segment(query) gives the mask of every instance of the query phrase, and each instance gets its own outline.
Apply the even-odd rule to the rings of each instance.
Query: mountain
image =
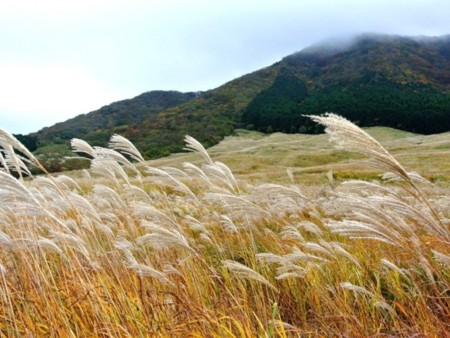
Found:
[[[243,113],[243,121],[259,130],[314,132],[317,127],[301,114],[321,114],[326,111],[332,111],[348,118],[363,126],[382,125],[425,134],[436,133],[450,130],[450,35],[439,38],[411,38],[395,36],[371,35],[363,35],[351,40],[312,46],[285,58],[277,65],[282,68],[272,86],[258,94]]]
[[[42,130],[34,134],[41,147],[57,142],[66,144],[72,137],[82,138],[95,144],[104,145],[108,137],[115,131],[134,142],[147,158],[156,158],[182,149],[184,135],[189,134],[208,146],[215,144],[238,127],[268,132],[275,131],[317,133],[321,129],[309,121],[303,114],[321,114],[327,111],[338,113],[363,126],[382,125],[425,134],[436,133],[450,130],[450,36],[434,37],[409,37],[367,34],[343,41],[332,41],[315,45],[288,56],[270,66],[231,81],[215,89],[201,93],[156,92],[145,93],[133,99],[121,101],[92,112]]]
[[[193,93],[182,93],[175,91],[150,91],[142,94],[133,98],[115,102],[87,114],[82,114],[66,121],[58,123],[50,127],[44,128],[38,132],[30,135],[38,138],[41,146],[48,144],[64,142],[73,138],[82,138],[90,142],[102,144],[108,141],[112,133],[122,131],[134,124],[138,124],[154,115],[162,111],[189,101],[201,95],[201,92]]]

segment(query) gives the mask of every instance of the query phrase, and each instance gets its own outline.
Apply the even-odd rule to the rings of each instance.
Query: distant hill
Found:
[[[184,103],[198,97],[202,93],[182,93],[175,91],[150,91],[142,94],[133,98],[112,103],[87,114],[82,114],[66,121],[58,123],[50,127],[44,128],[38,132],[30,134],[30,136],[36,136],[40,142],[41,146],[50,143],[58,143],[65,142],[73,138],[81,138],[94,143],[103,144],[108,141],[112,133],[125,130],[131,126],[139,123],[164,110]]]
[[[301,114],[319,114],[330,111],[343,115],[363,126],[382,125],[425,134],[444,132],[450,130],[450,36],[436,37],[408,37],[367,34],[343,41],[320,43],[288,56],[271,66],[233,80],[213,90],[201,93],[153,92],[145,93],[133,99],[121,101],[40,131],[34,134],[38,139],[41,146],[57,142],[66,144],[73,136],[103,145],[112,132],[116,132],[131,139],[147,158],[155,158],[183,149],[183,135],[190,134],[208,146],[215,144],[238,127],[268,132],[273,131],[315,133],[321,130]]]

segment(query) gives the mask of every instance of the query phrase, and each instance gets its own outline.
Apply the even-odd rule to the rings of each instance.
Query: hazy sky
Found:
[[[263,0],[218,1],[186,0],[146,0],[0,0],[0,126],[14,133],[28,133],[92,110],[115,101],[136,96],[142,92],[159,89],[168,90],[191,91],[212,89],[234,78],[272,64],[285,56],[321,40],[368,32],[407,35],[439,35],[450,34],[450,0],[401,1],[389,0],[286,0],[267,1]]]

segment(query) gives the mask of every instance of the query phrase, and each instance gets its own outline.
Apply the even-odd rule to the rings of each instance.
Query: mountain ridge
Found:
[[[289,55],[272,65],[232,80],[216,88],[205,92],[189,94],[182,102],[148,112],[142,110],[120,125],[100,126],[88,133],[70,127],[70,120],[44,129],[34,134],[42,145],[56,143],[67,144],[71,136],[85,139],[103,146],[112,132],[117,132],[133,141],[146,158],[155,158],[182,150],[184,134],[189,134],[208,146],[214,145],[224,137],[233,133],[234,128],[245,128],[268,132],[275,131],[317,133],[321,130],[301,115],[306,114],[321,114],[327,111],[338,113],[363,126],[382,125],[425,134],[442,132],[450,129],[450,35],[439,37],[410,37],[374,34],[361,34],[345,42],[316,44]],[[55,126],[65,126],[72,133],[61,134]],[[100,108],[107,112],[109,106]]]

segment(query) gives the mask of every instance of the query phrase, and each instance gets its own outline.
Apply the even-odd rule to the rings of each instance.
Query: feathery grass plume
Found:
[[[13,147],[10,144],[4,145],[5,149],[4,148],[6,166],[9,167],[10,171],[15,171],[19,176],[22,180],[24,174],[28,176],[32,176],[32,175],[28,168],[22,159],[19,155],[15,153]]]
[[[119,178],[123,179],[128,186],[131,185],[127,174],[121,165],[115,161],[108,158],[104,158],[96,157],[91,162],[91,166],[92,172],[108,178],[118,186],[120,186]]]
[[[160,177],[161,181],[157,183],[163,186],[167,185],[167,180],[169,180],[173,189],[187,195],[191,197],[194,201],[199,202],[199,201],[197,197],[188,186],[173,176],[168,172],[164,170],[156,168],[151,167],[147,167],[146,170],[147,174],[154,175]]]
[[[450,268],[450,256],[442,253],[435,250],[431,250],[433,254],[434,259],[444,264],[448,267]]]
[[[186,135],[184,139],[186,146],[184,149],[190,151],[195,152],[201,155],[206,163],[212,165],[214,164],[208,153],[201,143],[199,142],[194,138],[188,135]]]
[[[406,181],[411,182],[412,181],[405,169],[400,165],[380,143],[367,133],[348,120],[341,116],[331,113],[327,113],[323,116],[305,115],[314,121],[326,127],[325,132],[330,135],[330,140],[335,143],[340,148],[345,150],[352,151],[369,156],[373,160],[376,167],[395,173]]]
[[[136,201],[145,202],[151,202],[152,200],[148,193],[144,190],[134,185],[130,185],[132,186],[127,186],[126,195],[125,194],[126,199],[132,201],[134,204]]]
[[[297,265],[290,263],[288,263],[276,269],[276,275],[275,279],[277,280],[281,280],[291,278],[304,278],[308,272],[308,268],[301,267]]]
[[[174,247],[181,248],[195,254],[195,250],[190,246],[189,242],[185,236],[181,232],[176,229],[167,229],[154,223],[143,220],[141,222],[142,227],[152,232],[152,233],[141,236],[136,239],[136,243],[140,245],[153,247],[158,250],[163,250]]]
[[[303,194],[298,186],[290,186],[288,187],[276,184],[266,183],[268,184],[263,184],[255,188],[256,189],[269,195],[273,196],[277,198],[284,197],[289,197],[295,200],[299,199],[305,201],[309,201],[309,199]]]
[[[220,218],[220,222],[224,230],[229,232],[232,233],[238,233],[238,228],[231,218],[226,215],[221,215]]]
[[[5,172],[10,173],[9,167],[4,156],[4,149],[0,149],[0,163],[1,165],[0,170],[7,171]]]
[[[247,266],[235,261],[231,260],[222,261],[224,267],[228,270],[234,275],[239,278],[251,280],[256,281],[270,288],[275,291],[278,289],[270,283],[267,279],[257,272]]]
[[[375,225],[353,220],[344,220],[342,221],[331,221],[326,225],[331,228],[332,233],[336,233],[341,235],[346,236],[352,239],[363,239],[374,240],[389,244],[404,247],[404,238],[397,232],[395,232],[391,229],[383,227],[381,228],[375,226]]]
[[[86,141],[76,138],[72,138],[71,143],[72,151],[78,153],[83,153],[88,155],[92,158],[95,158],[95,151]]]
[[[80,195],[72,192],[68,192],[68,197],[72,204],[77,210],[81,211],[81,215],[86,216],[91,220],[96,220],[94,221],[99,222],[101,221],[97,211],[87,199]]]
[[[49,230],[50,235],[50,239],[55,243],[60,243],[61,245],[68,246],[72,248],[82,252],[88,255],[88,251],[86,247],[86,244],[84,240],[78,236],[72,233],[65,233],[57,231]]]
[[[385,198],[387,200],[388,196],[376,196],[363,197],[355,195],[337,193],[334,202],[340,206],[338,214],[342,214],[345,216],[351,213],[353,220],[354,220],[369,224],[373,224],[377,229],[390,228],[394,231],[404,234],[408,233],[409,236],[415,236],[414,232],[415,228],[414,223],[410,222],[407,225],[403,219],[408,214],[400,214],[384,205]]]
[[[409,278],[408,274],[410,273],[407,270],[399,268],[398,266],[387,259],[386,258],[382,258],[384,259],[381,259],[382,266],[389,269],[394,271],[405,277]]]
[[[293,240],[301,242],[304,242],[305,240],[301,233],[299,231],[297,227],[292,225],[288,225],[284,227],[280,234],[281,238],[287,240]]]
[[[292,249],[292,253],[283,256],[285,264],[297,262],[301,261],[306,262],[317,262],[321,263],[328,262],[329,260],[325,258],[310,254],[311,253],[306,253],[300,250],[298,247],[294,246]]]
[[[12,238],[12,239],[7,236],[2,236],[0,239],[1,244],[11,250],[15,252],[25,250],[41,250],[42,252],[49,251],[54,251],[61,255],[62,250],[57,246],[55,242],[48,238],[40,237],[38,239],[26,238]]]
[[[189,162],[183,162],[183,168],[184,168],[186,172],[191,173],[191,178],[193,174],[193,176],[198,177],[204,181],[208,186],[212,184],[211,183],[208,177],[204,172],[204,171],[197,166]]]
[[[329,243],[328,243],[332,248],[336,256],[342,256],[346,258],[356,265],[356,266],[361,267],[357,259],[341,246],[343,246],[343,243],[335,242],[331,242]]]
[[[281,264],[285,261],[284,260],[282,256],[271,253],[258,253],[254,256],[257,260],[258,261],[263,262],[266,264]]]
[[[355,285],[349,282],[341,282],[340,285],[342,288],[353,291],[353,292],[363,294],[369,296],[372,294],[366,289],[364,287]]]
[[[321,254],[326,256],[329,258],[334,258],[335,256],[329,249],[317,243],[313,242],[304,242],[306,243],[301,243],[301,246],[305,249],[310,252]],[[320,243],[324,244],[327,242],[323,241]]]
[[[155,269],[153,267],[139,263],[133,255],[131,251],[134,247],[132,243],[124,239],[121,239],[115,243],[115,247],[121,252],[124,258],[127,269],[134,270],[137,275],[143,277],[150,277],[154,278],[160,282],[168,285],[172,285],[174,284],[170,281],[165,273]]]
[[[3,264],[0,264],[0,275],[4,275],[3,276],[7,274],[7,271]]]
[[[126,155],[127,155],[131,158],[141,163],[145,161],[143,157],[131,141],[120,135],[116,134],[115,134],[111,136],[108,146],[110,146],[109,147],[121,152]]]
[[[64,187],[68,188],[65,190],[75,190],[79,192],[83,191],[82,190],[78,183],[72,178],[66,175],[60,175],[56,177],[56,183],[63,187]]]
[[[285,334],[288,331],[296,331],[299,329],[294,326],[288,323],[279,320],[272,319],[268,321],[268,324],[274,326],[276,331],[281,331]]]
[[[443,224],[439,216],[435,211],[415,182],[416,175],[413,179],[408,173],[392,155],[377,141],[367,133],[348,120],[342,117],[332,113],[327,113],[323,116],[319,116],[305,115],[314,121],[325,126],[325,130],[330,136],[331,141],[335,142],[339,148],[369,156],[374,166],[385,171],[391,172],[401,178],[410,185],[417,194],[413,196],[421,201],[430,211],[436,223],[435,229],[439,228],[438,233],[447,233],[447,238],[449,238],[450,232],[447,226]]]
[[[380,300],[373,303],[374,308],[383,309],[387,311],[392,315],[394,316],[396,315],[396,311],[385,301]]]
[[[188,174],[181,170],[177,168],[171,167],[161,167],[161,169],[173,177],[177,177],[181,179],[185,179],[191,181],[191,178]]]
[[[258,218],[269,217],[270,213],[266,210],[260,206],[246,199],[242,196],[237,196],[233,194],[211,193],[207,193],[204,197],[205,200],[213,202],[219,203],[229,212],[232,217],[249,217]]]
[[[288,179],[290,183],[290,184],[294,185],[295,184],[295,180],[293,171],[291,167],[289,167],[286,169],[286,173],[288,177]]]
[[[238,184],[231,171],[226,165],[220,162],[216,162],[212,165],[208,164],[203,165],[204,173],[210,177],[210,181],[214,182],[216,184],[217,181],[223,185],[224,185],[227,190],[234,193],[239,192],[239,188]],[[216,181],[211,180],[215,179]]]
[[[237,181],[234,175],[229,167],[223,163],[219,161],[214,162],[214,167],[218,169],[222,174],[225,181],[229,183],[227,184],[232,187],[232,188],[235,192],[239,192],[239,186]]]
[[[408,172],[408,176],[413,180],[417,182],[422,183],[431,184],[431,182],[416,172]],[[397,181],[403,178],[399,177],[396,173],[388,172],[386,172],[381,175],[382,180],[387,181]]]
[[[104,199],[105,200],[110,204],[112,208],[119,210],[124,208],[122,207],[124,207],[122,198],[119,195],[115,190],[111,188],[101,184],[95,184],[93,190],[92,190],[94,197],[95,195],[95,199],[100,198]]]
[[[142,277],[152,277],[165,284],[172,285],[174,285],[166,275],[166,274],[147,265],[142,264],[138,263],[135,263],[128,265],[128,268],[135,271],[137,275],[138,275]]]
[[[205,224],[201,222],[192,216],[191,215],[187,215],[184,217],[184,221],[189,227],[189,228],[195,231],[199,231],[200,232],[209,235],[210,233],[210,231],[206,228]]]
[[[26,188],[24,184],[10,175],[3,171],[0,171],[0,183],[1,181],[0,189],[0,194],[3,192],[7,192],[11,194],[11,198],[17,199],[25,202],[39,206],[39,202],[37,200],[30,191]]]
[[[295,227],[298,229],[303,229],[308,232],[317,236],[320,237],[323,235],[323,231],[321,230],[319,226],[314,223],[310,221],[304,221],[297,223]]]
[[[38,176],[31,182],[30,186],[37,188],[34,190],[30,189],[34,196],[42,203],[53,201],[62,197],[65,197],[67,192],[63,192],[63,189],[66,189],[68,191],[66,186],[58,184],[58,179],[51,179],[46,176]]]
[[[101,158],[110,159],[128,167],[134,170],[136,170],[134,166],[125,156],[113,149],[111,149],[95,146],[94,149],[94,154],[96,158]]]
[[[11,134],[4,130],[5,129],[0,128],[0,146],[5,149],[8,145],[24,154],[29,160],[40,167],[42,167],[39,162],[33,154],[19,141]]]
[[[133,216],[137,218],[145,220],[152,221],[156,223],[163,224],[168,227],[179,229],[180,225],[177,222],[177,220],[173,214],[169,215],[163,212],[164,211],[153,206],[143,202],[138,201],[132,206],[133,210]]]

